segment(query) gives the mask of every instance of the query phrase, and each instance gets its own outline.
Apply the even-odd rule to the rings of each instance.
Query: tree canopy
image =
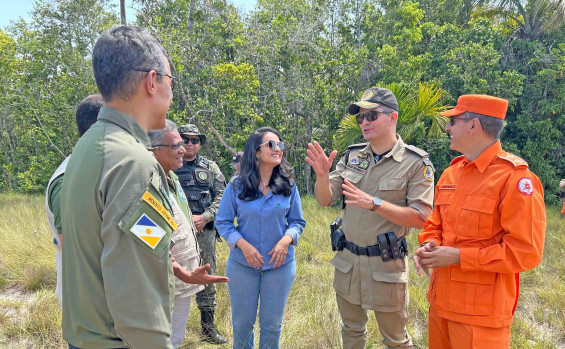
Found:
[[[449,150],[447,137],[441,131],[445,121],[437,114],[447,106],[454,105],[460,94],[484,93],[506,98],[511,102],[501,138],[505,149],[525,159],[544,184],[547,202],[557,202],[559,179],[565,177],[565,27],[564,23],[565,5],[562,0],[441,0],[371,0],[259,0],[253,10],[244,15],[226,0],[137,0],[137,25],[144,27],[164,44],[170,60],[173,74],[178,78],[169,117],[177,123],[196,123],[211,138],[202,150],[229,174],[230,153],[242,149],[247,136],[258,127],[271,126],[280,130],[288,147],[286,155],[294,168],[298,184],[305,193],[312,193],[314,174],[304,160],[307,143],[315,139],[328,151],[358,140],[354,121],[346,116],[347,106],[371,86],[387,86],[395,91],[401,105],[399,132],[411,143],[429,152],[437,170],[441,172],[457,154]],[[18,20],[0,32],[0,191],[41,192],[60,160],[71,152],[78,137],[74,120],[75,106],[87,95],[96,92],[91,65],[91,51],[96,40],[104,30],[120,23],[120,12],[107,1],[80,0],[37,0],[29,22]]]

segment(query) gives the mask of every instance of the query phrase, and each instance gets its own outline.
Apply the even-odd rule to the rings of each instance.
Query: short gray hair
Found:
[[[498,140],[504,127],[504,120],[490,116],[482,114],[470,112],[464,112],[463,115],[465,121],[469,121],[475,118],[479,120],[484,132],[493,139]]]
[[[163,59],[165,52],[163,46],[152,36],[139,27],[127,26],[119,26],[110,29],[103,33],[96,43],[92,55],[93,70],[98,88],[105,102],[109,102],[116,96],[126,100],[134,95],[138,85],[147,73],[134,70],[134,69],[151,70],[162,73],[167,73]],[[162,81],[163,76],[157,75],[157,81]]]
[[[177,129],[177,125],[172,121],[168,119],[167,118],[165,127],[161,129],[153,130],[149,131],[148,134],[151,144],[151,146],[154,146],[158,144],[162,144],[165,132],[175,131],[178,132]]]

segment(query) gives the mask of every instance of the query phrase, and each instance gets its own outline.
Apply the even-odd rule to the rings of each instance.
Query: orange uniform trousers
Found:
[[[429,314],[429,348],[432,349],[496,349],[506,349],[510,347],[510,325],[502,327],[493,328],[467,324],[446,319],[441,317],[430,307]]]

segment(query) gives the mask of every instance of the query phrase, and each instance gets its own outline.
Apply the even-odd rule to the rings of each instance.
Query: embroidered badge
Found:
[[[369,162],[367,160],[363,160],[360,164],[360,167],[365,169],[366,168],[368,167]]]
[[[424,177],[429,181],[433,181],[434,179],[434,172],[431,166],[426,166],[424,170]]]
[[[160,214],[165,220],[173,229],[175,232],[177,229],[177,225],[174,221],[170,214],[164,206],[151,194],[147,191],[143,194],[142,199]]]
[[[202,172],[198,173],[199,178],[202,180],[206,180],[208,177],[207,173],[205,172]]]
[[[363,101],[366,100],[370,99],[373,95],[374,94],[372,90],[366,90],[362,96],[361,100]]]
[[[439,189],[442,190],[454,190],[456,189],[456,185],[454,184],[446,184],[442,185],[439,185]]]
[[[534,191],[533,184],[530,178],[526,177],[523,177],[518,183],[518,188],[521,193],[527,195],[532,195],[533,191]]]
[[[356,158],[351,158],[350,161],[351,164],[355,165],[359,164],[359,159],[355,157]]]
[[[366,159],[368,156],[368,154],[363,152],[359,152],[357,157],[360,159]]]
[[[157,246],[160,241],[167,233],[155,223],[146,215],[142,213],[142,215],[132,228],[130,230],[132,233],[153,249]]]
[[[187,202],[187,199],[182,188],[181,188],[177,186],[177,192],[178,192],[180,197],[183,202]]]

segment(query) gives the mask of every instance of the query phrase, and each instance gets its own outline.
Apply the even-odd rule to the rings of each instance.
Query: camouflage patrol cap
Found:
[[[366,90],[363,94],[361,100],[350,105],[348,110],[350,115],[354,115],[359,113],[360,108],[371,109],[376,108],[380,106],[385,106],[392,109],[397,112],[399,109],[397,100],[393,93],[389,89],[377,87],[373,87]]]
[[[203,134],[199,132],[199,130],[197,126],[193,124],[186,124],[179,127],[178,126],[178,131],[181,136],[198,136],[200,139],[202,145],[206,143],[206,135]]]

